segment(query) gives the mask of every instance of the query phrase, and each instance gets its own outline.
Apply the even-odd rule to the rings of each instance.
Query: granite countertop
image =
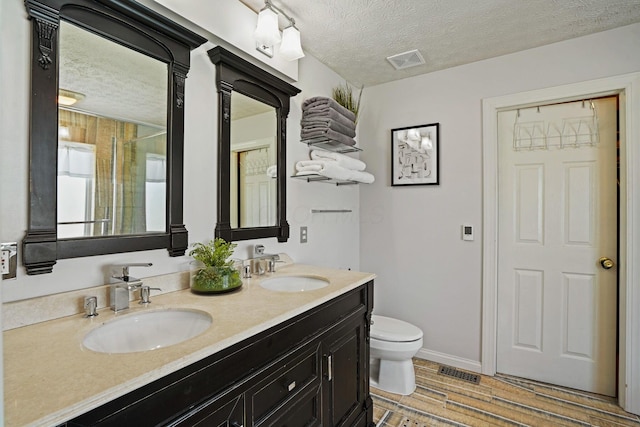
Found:
[[[231,293],[206,296],[193,294],[188,289],[152,297],[152,303],[146,307],[133,303],[130,309],[117,314],[108,309],[100,310],[97,317],[88,319],[79,314],[10,330],[4,332],[4,362],[5,426],[37,425],[42,426],[59,424],[206,357],[306,311],[374,279],[374,274],[296,264],[292,264],[281,268],[275,273],[243,280],[244,284],[239,290]],[[187,308],[205,311],[213,317],[213,325],[203,333],[179,344],[151,351],[125,354],[107,354],[93,352],[83,347],[82,340],[86,333],[112,319],[145,310],[157,310],[167,308]],[[259,282],[267,278],[297,274],[316,275],[330,280],[329,286],[313,291],[291,293],[270,291],[262,288]]]

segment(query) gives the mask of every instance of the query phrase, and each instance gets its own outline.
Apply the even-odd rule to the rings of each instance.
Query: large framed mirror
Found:
[[[218,205],[215,235],[230,241],[275,237],[281,242],[287,241],[289,234],[289,226],[286,219],[286,123],[290,107],[290,98],[298,94],[301,90],[219,46],[208,51],[211,60],[216,66],[216,80],[219,97],[218,140]]]
[[[190,51],[207,40],[134,1],[116,0],[26,0],[25,5],[33,23],[29,218],[27,234],[23,242],[23,262],[29,274],[49,273],[58,259],[143,250],[166,248],[171,256],[183,255],[188,245],[187,231],[182,221],[184,86],[190,63]]]

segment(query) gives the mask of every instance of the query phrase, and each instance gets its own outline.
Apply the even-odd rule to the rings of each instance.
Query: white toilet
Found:
[[[372,315],[370,331],[370,384],[375,387],[388,392],[405,395],[411,394],[415,389],[415,375],[412,358],[422,347],[423,341],[423,331],[411,324],[397,319],[376,315]]]

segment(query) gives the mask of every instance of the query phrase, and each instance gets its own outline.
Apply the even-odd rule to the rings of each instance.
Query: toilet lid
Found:
[[[409,323],[397,319],[376,315],[372,315],[372,322],[370,332],[371,337],[380,340],[394,342],[405,342],[416,341],[423,337],[423,332],[417,327]]]

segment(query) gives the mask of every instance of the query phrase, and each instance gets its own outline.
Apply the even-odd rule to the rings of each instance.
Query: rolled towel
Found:
[[[272,165],[268,167],[266,171],[266,175],[271,178],[276,178],[277,176],[277,165]]]
[[[353,138],[356,134],[355,129],[345,126],[338,122],[331,119],[324,120],[312,121],[306,120],[302,120],[301,123],[302,129],[306,131],[320,130],[331,129],[337,132],[341,133],[345,135]]]
[[[339,165],[347,169],[358,171],[362,171],[366,169],[366,164],[361,161],[337,152],[332,152],[320,150],[311,150],[310,155],[311,159],[314,160],[335,161]]]
[[[355,140],[352,138],[335,131],[331,129],[321,130],[305,131],[303,128],[300,135],[302,140],[317,138],[327,138],[333,141],[347,145],[352,146],[356,144]]]
[[[375,179],[373,175],[367,172],[346,169],[340,166],[334,161],[306,160],[296,162],[297,175],[308,175],[311,173],[316,173],[325,177],[343,181],[352,181],[364,183],[373,183]]]
[[[315,108],[322,107],[320,108],[328,107],[332,108],[351,120],[353,121],[357,120],[355,114],[338,103],[334,99],[327,97],[317,96],[308,99],[303,102],[302,109],[305,110],[311,110]]]
[[[318,172],[324,168],[327,162],[323,161],[309,160],[301,160],[296,163],[296,170],[299,172]]]
[[[335,110],[328,107],[310,111],[303,111],[302,118],[303,121],[312,120],[325,120],[332,119],[347,127],[351,127],[354,131],[356,129],[356,125],[354,121],[346,117]]]

